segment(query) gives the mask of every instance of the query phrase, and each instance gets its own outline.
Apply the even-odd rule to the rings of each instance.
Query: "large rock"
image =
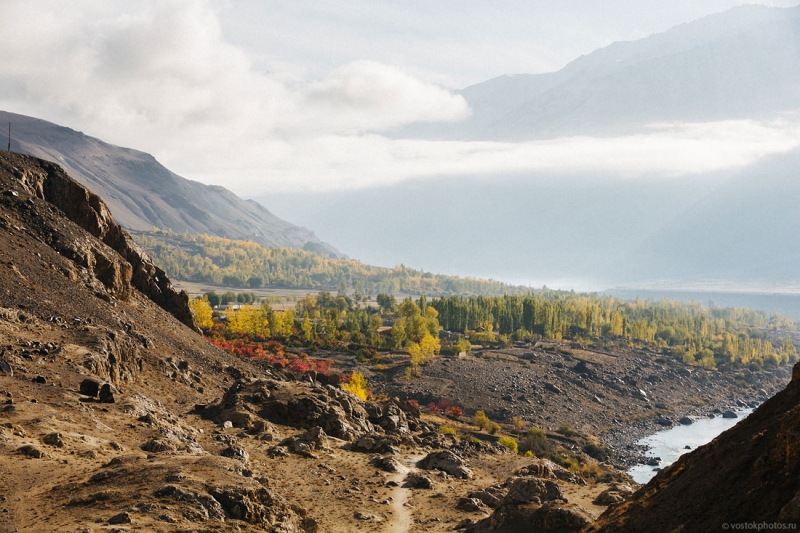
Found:
[[[531,531],[556,532],[566,533],[579,531],[592,522],[591,516],[582,508],[576,505],[567,505],[567,501],[556,483],[552,481],[535,478],[517,478],[512,481],[507,494],[489,519],[488,524],[490,530],[508,533],[527,533]]]
[[[272,379],[258,379],[241,377],[231,386],[218,404],[205,408],[203,416],[215,418],[220,422],[229,421],[236,427],[251,429],[259,417],[279,424],[306,429],[320,427],[326,435],[350,441],[375,431],[362,401],[347,391],[313,382],[289,382]]]
[[[463,479],[471,479],[473,476],[473,472],[465,463],[464,459],[448,450],[433,452],[427,455],[418,465],[422,468],[430,470],[434,469],[443,471],[455,477]]]

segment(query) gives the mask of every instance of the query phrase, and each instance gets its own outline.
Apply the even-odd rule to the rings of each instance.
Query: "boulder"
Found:
[[[384,457],[377,457],[371,462],[377,467],[384,471],[388,472],[397,473],[406,472],[407,468],[392,457],[390,456]]]
[[[485,490],[475,491],[469,494],[467,497],[480,500],[486,506],[493,509],[499,506],[501,502],[501,499]]]
[[[46,435],[42,438],[43,443],[52,446],[61,448],[65,446],[62,434],[57,432],[53,432]]]
[[[430,478],[419,473],[410,473],[406,478],[404,482],[403,486],[407,488],[426,489],[433,489],[434,487],[433,481]]]
[[[693,424],[693,419],[687,416],[683,417],[679,420],[679,422],[680,424],[685,425],[689,425]]]
[[[448,450],[430,453],[420,462],[419,467],[430,470],[435,469],[443,471],[455,477],[463,479],[470,479],[474,476],[472,470],[466,466],[465,461],[459,456]]]
[[[592,503],[599,505],[606,505],[606,506],[618,504],[630,498],[634,492],[633,488],[626,483],[614,483],[609,486],[609,488],[599,494]]]
[[[734,411],[727,411],[723,412],[722,416],[723,418],[732,419],[738,418],[737,412],[736,414]]]
[[[512,482],[506,495],[502,503],[504,505],[516,505],[528,503],[535,503],[539,504],[548,501],[562,501],[566,502],[566,499],[558,486],[555,482],[536,478],[516,478]]]
[[[101,382],[95,379],[91,378],[85,378],[80,384],[80,393],[86,396],[93,397],[97,397],[101,386]]]
[[[116,390],[112,385],[108,383],[104,383],[101,387],[99,393],[99,401],[102,403],[116,403],[115,394]]]
[[[463,497],[459,499],[459,500],[456,506],[457,509],[467,512],[482,512],[486,509],[480,499],[475,498]]]
[[[221,456],[235,459],[240,461],[245,462],[249,461],[249,454],[246,449],[241,446],[234,444],[224,449],[221,453]]]

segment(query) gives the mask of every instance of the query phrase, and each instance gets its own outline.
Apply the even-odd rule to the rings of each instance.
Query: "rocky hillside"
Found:
[[[662,471],[647,485],[638,491],[630,501],[608,511],[592,530],[597,532],[652,531],[711,531],[738,523],[761,522],[790,524],[800,521],[800,399],[800,366],[795,366],[792,382],[743,421],[707,445],[696,450]]]
[[[373,531],[442,531],[471,526],[503,530],[518,517],[532,513],[552,530],[577,530],[599,515],[607,504],[591,502],[608,485],[590,483],[550,462],[513,454],[499,444],[456,439],[437,430],[443,421],[424,416],[410,403],[388,398],[366,402],[332,384],[340,376],[293,375],[280,368],[238,359],[214,347],[193,330],[185,298],[171,290],[168,279],[139,254],[100,200],[51,163],[18,154],[0,153],[0,514],[0,531],[215,531],[346,532],[358,528]]]
[[[62,165],[71,176],[103,198],[118,222],[126,228],[137,230],[150,230],[153,226],[181,233],[205,233],[228,238],[252,240],[267,247],[273,246],[297,248],[339,256],[338,252],[331,246],[321,241],[308,229],[296,226],[277,217],[256,202],[243,200],[223,187],[206,185],[180,177],[164,167],[151,155],[131,149],[118,147],[65,127],[31,117],[0,111],[0,123],[12,123],[12,150],[32,155]]]

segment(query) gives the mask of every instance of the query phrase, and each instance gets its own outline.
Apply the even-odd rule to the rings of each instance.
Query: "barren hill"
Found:
[[[279,218],[254,201],[245,201],[223,187],[206,185],[180,177],[163,166],[150,154],[109,144],[71,129],[31,117],[0,111],[0,123],[12,122],[12,150],[36,156],[60,164],[75,179],[102,197],[118,222],[124,227],[136,230],[150,230],[153,226],[178,232],[203,233],[230,238],[252,240],[268,247],[273,246],[298,248],[339,256],[338,252],[331,246],[321,241],[308,229],[296,226]]]

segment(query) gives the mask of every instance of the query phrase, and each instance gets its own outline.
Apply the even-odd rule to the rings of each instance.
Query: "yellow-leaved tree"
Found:
[[[366,402],[368,394],[366,378],[360,372],[354,371],[351,375],[349,381],[340,385],[343,389],[350,392],[362,400]]]
[[[213,325],[212,316],[212,309],[207,297],[203,296],[202,298],[196,298],[189,301],[190,308],[195,318],[196,323],[201,329],[206,330],[211,329]]]

